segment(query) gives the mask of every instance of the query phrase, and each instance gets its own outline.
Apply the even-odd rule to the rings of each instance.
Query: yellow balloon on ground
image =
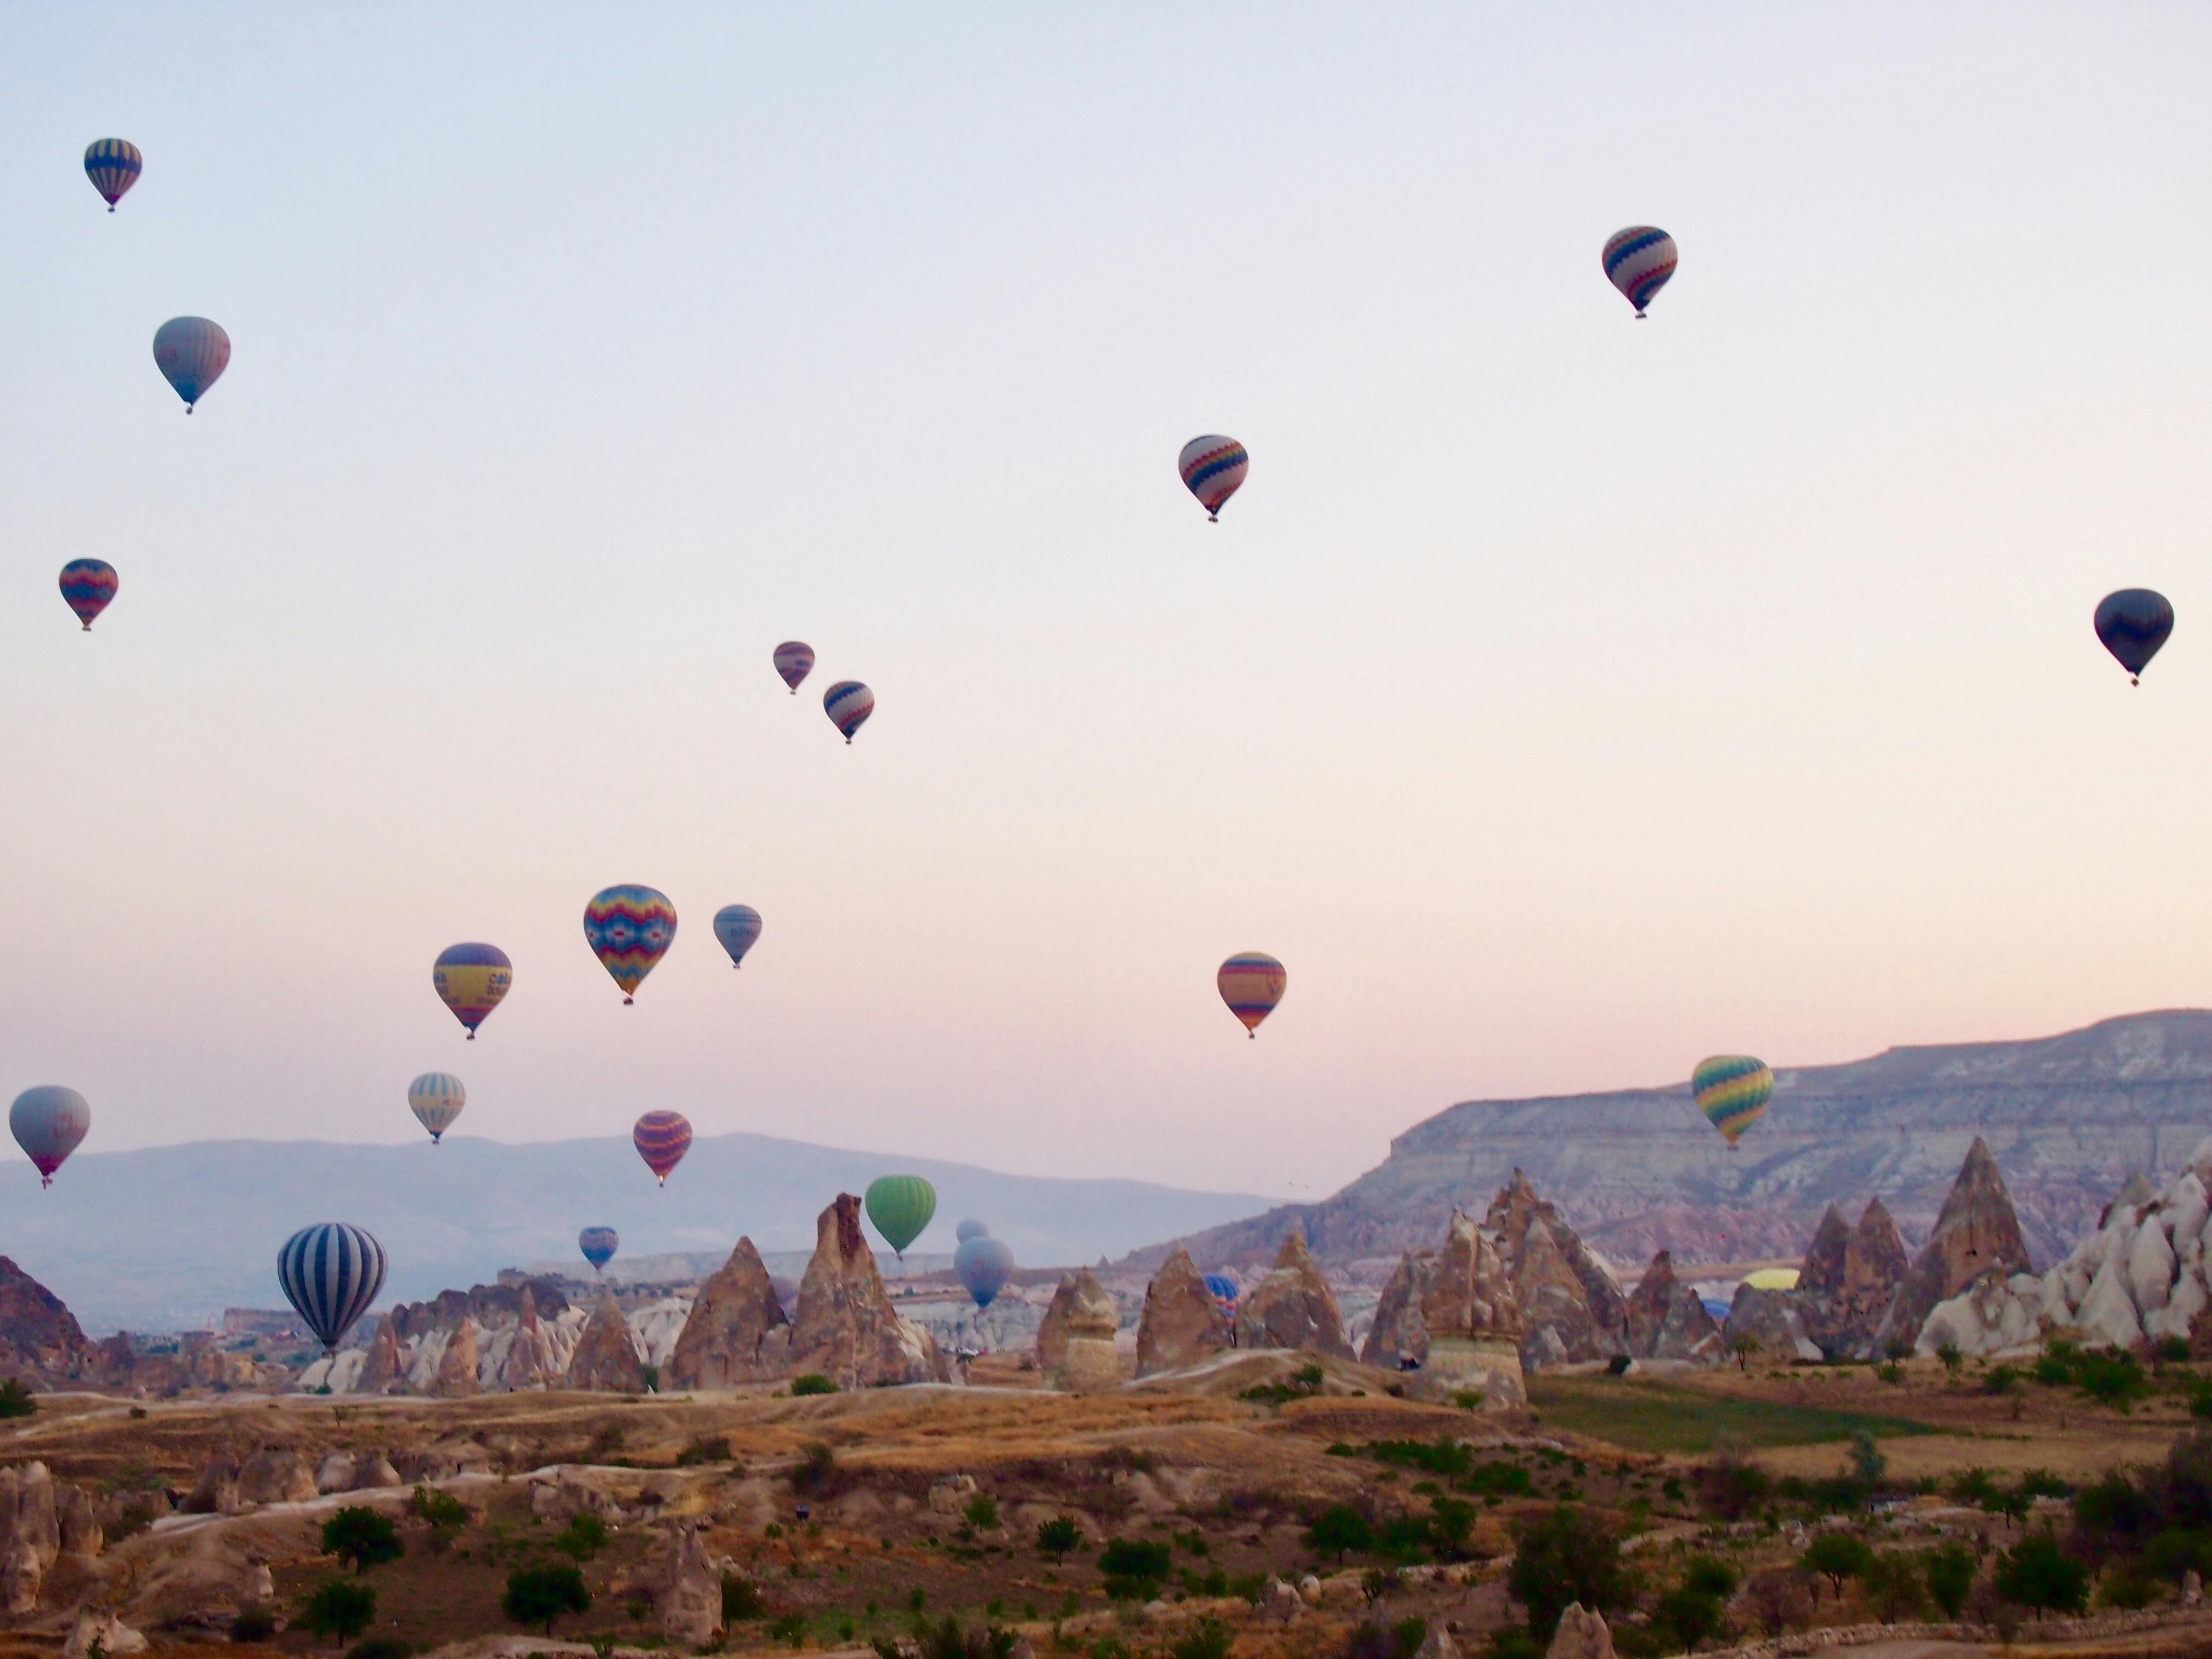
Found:
[[[1796,1288],[1800,1279],[1800,1268],[1773,1267],[1757,1270],[1745,1276],[1743,1282],[1754,1289],[1765,1291],[1790,1291]]]

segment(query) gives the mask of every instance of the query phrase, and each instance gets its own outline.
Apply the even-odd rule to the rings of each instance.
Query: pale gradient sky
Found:
[[[103,1149],[220,1135],[416,1139],[402,1091],[419,1070],[454,1069],[471,1091],[461,1131],[514,1140],[608,1133],[652,1105],[726,1128],[1047,1171],[1318,1195],[1380,1158],[1390,1135],[1459,1098],[1663,1082],[1714,1049],[1807,1064],[1911,1042],[2037,1035],[2142,1007],[2212,1002],[2209,402],[2212,13],[2200,5],[508,8],[13,8],[0,18],[0,848],[15,941],[0,967],[0,1095],[54,1080],[87,1093]],[[618,880],[663,888],[684,917],[672,954],[628,1010],[581,940],[584,900]],[[2174,599],[2176,637],[2135,692],[2088,629],[2100,596],[2138,583]],[[510,951],[517,988],[472,1046],[429,989],[435,952],[479,938]],[[229,329],[232,368],[189,421],[149,360],[156,325],[195,312]],[[1637,222],[1677,236],[1681,272],[1639,325],[1598,270],[1604,237]],[[1211,527],[1174,473],[1183,441],[1218,430],[1252,450],[1246,489]],[[1214,965],[1243,948],[1282,957],[1290,994],[1254,1044],[1215,999]],[[110,133],[141,144],[146,176],[110,218],[79,171],[82,145]],[[87,639],[53,588],[72,556],[115,562],[122,595]],[[878,712],[848,750],[820,712],[821,688],[851,675],[877,689]],[[732,899],[765,913],[766,937],[733,975],[708,924]],[[821,658],[796,701],[768,663],[787,635]]]

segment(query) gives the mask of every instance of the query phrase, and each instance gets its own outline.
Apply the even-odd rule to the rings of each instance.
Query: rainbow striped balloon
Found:
[[[1279,961],[1264,953],[1249,952],[1235,955],[1222,963],[1217,975],[1218,990],[1232,1013],[1244,1024],[1250,1036],[1256,1038],[1256,1028],[1278,1005],[1286,989],[1286,970]]]
[[[1604,271],[1615,288],[1633,304],[1637,318],[1644,318],[1648,303],[1674,275],[1677,264],[1677,246],[1670,235],[1655,227],[1638,226],[1620,230],[1606,242],[1601,256]]]
[[[119,138],[102,138],[87,146],[82,164],[88,177],[108,204],[108,210],[114,213],[116,203],[136,184],[143,170],[143,155],[135,145]]]
[[[94,620],[114,599],[120,583],[114,568],[101,560],[88,558],[72,561],[63,568],[59,579],[60,592],[65,602],[81,622],[85,631],[89,631]]]
[[[625,1005],[634,1002],[635,990],[670,948],[677,931],[678,915],[669,898],[656,890],[638,884],[621,884],[601,890],[588,903],[582,921],[588,945],[617,984],[625,992]]]
[[[807,677],[814,665],[815,656],[811,647],[803,641],[787,641],[776,647],[773,654],[774,667],[794,696],[798,687]]]
[[[1218,522],[1218,511],[1243,483],[1249,467],[1249,453],[1242,444],[1226,436],[1213,434],[1195,438],[1183,447],[1177,463],[1182,481],[1208,513],[1210,521]]]
[[[832,685],[824,695],[823,704],[825,712],[842,732],[849,745],[854,735],[872,714],[875,702],[872,690],[864,683],[844,681]]]
[[[434,1073],[418,1075],[407,1088],[407,1100],[410,1109],[436,1144],[465,1108],[466,1092],[461,1081],[450,1074]]]
[[[482,943],[463,943],[447,948],[434,963],[434,988],[468,1032],[469,1040],[475,1040],[477,1028],[501,1002],[512,987],[512,962],[499,947]]]
[[[226,331],[218,325],[204,318],[179,317],[164,323],[155,335],[153,351],[159,369],[186,404],[188,414],[225,371],[231,355],[231,343]]]
[[[643,1114],[634,1125],[633,1141],[640,1156],[664,1188],[668,1176],[682,1160],[690,1146],[693,1131],[686,1117],[674,1111],[657,1110]]]
[[[1694,1068],[1691,1085],[1699,1110],[1723,1136],[1732,1153],[1740,1137],[1765,1114],[1774,1089],[1774,1076],[1767,1064],[1752,1056],[1724,1055],[1706,1058]]]
[[[580,1251],[595,1270],[602,1270],[618,1251],[620,1237],[615,1228],[593,1224],[581,1229],[578,1239]]]

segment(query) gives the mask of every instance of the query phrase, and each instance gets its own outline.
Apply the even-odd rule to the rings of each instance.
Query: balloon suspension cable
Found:
[[[116,212],[116,205],[111,203],[106,210],[112,215]]]
[[[52,1176],[49,1174],[42,1174],[41,1182],[42,1189],[50,1188],[52,1184]]]
[[[88,632],[91,631],[91,624],[88,621],[82,624],[82,631]]]
[[[1248,1040],[1256,1041],[1256,1030],[1248,1030]]]
[[[2139,687],[2140,682],[2138,675],[2130,674],[2130,686]],[[88,629],[89,624],[86,624]]]
[[[1218,523],[1218,512],[1209,512],[1208,523]]]
[[[1635,313],[1635,320],[1646,320],[1646,313],[1641,309],[1638,309]]]
[[[626,994],[623,1006],[627,1006],[634,1005],[634,996]]]

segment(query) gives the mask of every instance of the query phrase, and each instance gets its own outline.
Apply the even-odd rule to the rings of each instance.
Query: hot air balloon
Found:
[[[328,1352],[333,1352],[345,1334],[377,1297],[385,1279],[387,1259],[381,1245],[367,1231],[348,1224],[327,1222],[306,1227],[292,1236],[280,1251],[277,1263],[280,1285],[287,1298]]]
[[[133,143],[118,138],[105,138],[94,141],[85,150],[83,166],[88,178],[113,214],[117,204],[137,182],[143,170],[143,155]]]
[[[760,913],[750,906],[741,904],[730,904],[720,908],[713,918],[712,927],[715,936],[730,956],[734,969],[741,966],[742,959],[759,938],[763,923]]]
[[[1692,1073],[1692,1087],[1698,1109],[1723,1137],[1731,1153],[1741,1135],[1765,1113],[1774,1088],[1773,1073],[1764,1062],[1752,1056],[1712,1056],[1700,1062]]]
[[[972,1238],[988,1236],[990,1230],[988,1224],[979,1219],[963,1219],[956,1227],[956,1243],[964,1243]]]
[[[617,1253],[619,1246],[619,1236],[613,1227],[594,1225],[583,1228],[578,1237],[579,1249],[595,1271],[603,1269]]]
[[[1281,962],[1264,953],[1250,952],[1234,955],[1221,964],[1216,978],[1219,994],[1232,1012],[1247,1026],[1249,1034],[1255,1038],[1257,1027],[1280,1001],[1286,987],[1286,972]]]
[[[447,948],[434,963],[434,988],[468,1032],[469,1040],[475,1040],[477,1028],[501,1001],[512,984],[512,963],[505,953],[495,946],[481,943],[461,943]]]
[[[825,712],[850,744],[854,735],[872,714],[875,701],[872,690],[864,684],[854,681],[842,681],[832,685],[824,695],[823,704]]]
[[[41,1175],[41,1187],[51,1187],[54,1174],[89,1132],[91,1117],[88,1103],[76,1090],[57,1085],[43,1085],[26,1090],[15,1099],[9,1113],[10,1132]]]
[[[641,1115],[634,1127],[633,1141],[638,1153],[662,1186],[688,1152],[692,1139],[692,1128],[687,1118],[677,1112],[657,1109]]]
[[[932,1184],[921,1176],[890,1174],[872,1181],[866,1191],[865,1204],[870,1221],[902,1260],[904,1249],[926,1229],[933,1216],[938,1199]]]
[[[1235,1280],[1224,1273],[1205,1273],[1203,1279],[1204,1285],[1224,1314],[1233,1316],[1240,1296],[1240,1291]]]
[[[634,1002],[635,990],[668,951],[678,927],[676,910],[665,895],[652,888],[635,884],[620,884],[602,890],[587,903],[583,923],[587,943],[611,976],[625,993],[625,1006]]]
[[[1011,1278],[1016,1266],[1013,1253],[1006,1243],[993,1237],[980,1224],[963,1224],[963,1228],[971,1224],[981,1229],[964,1237],[955,1252],[953,1268],[956,1276],[970,1294],[979,1310],[988,1307]]]
[[[1187,443],[1180,453],[1178,465],[1182,479],[1208,514],[1210,522],[1218,522],[1219,510],[1243,484],[1249,469],[1249,454],[1243,446],[1233,439],[1216,434],[1198,437]]]
[[[441,1072],[422,1074],[411,1082],[406,1092],[409,1106],[436,1145],[463,1109],[465,1103],[465,1090],[459,1079]]]
[[[90,631],[94,621],[114,599],[119,586],[119,578],[112,566],[99,559],[88,558],[71,561],[60,570],[59,588],[64,601],[82,623],[84,631]]]
[[[2174,618],[2171,605],[2162,595],[2148,589],[2126,589],[2108,594],[2098,605],[2094,622],[2096,633],[2106,649],[2130,672],[2131,684],[2139,684],[2139,675],[2172,634]]]
[[[1634,307],[1637,319],[1644,319],[1648,304],[1676,271],[1677,247],[1671,235],[1654,227],[1636,226],[1617,232],[1606,242],[1601,257],[1606,276]]]
[[[162,324],[154,337],[153,351],[158,368],[186,404],[188,414],[224,372],[231,356],[231,343],[226,331],[212,320],[194,317],[179,317]]]
[[[773,656],[774,666],[795,697],[797,687],[808,677],[816,659],[811,647],[801,641],[787,641],[775,647]]]

